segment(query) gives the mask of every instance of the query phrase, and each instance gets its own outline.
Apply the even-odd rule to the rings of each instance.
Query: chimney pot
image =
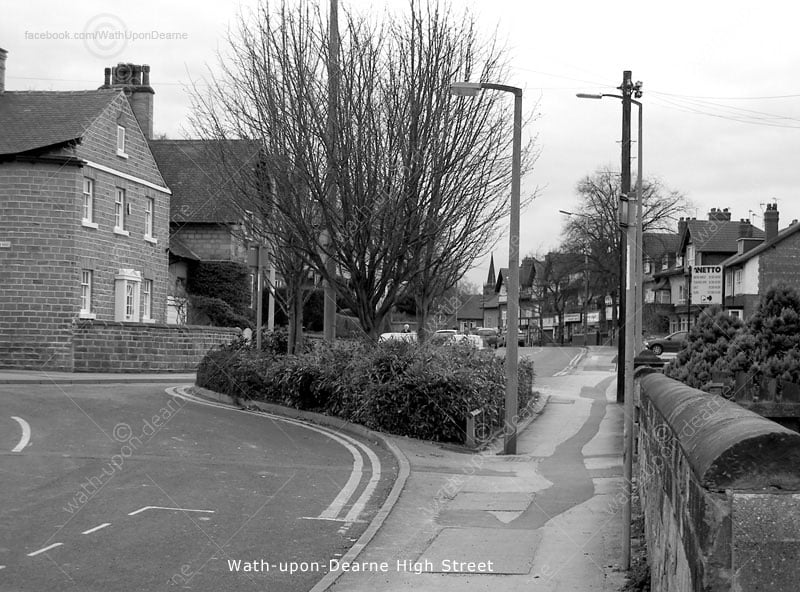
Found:
[[[7,50],[0,48],[0,93],[3,93],[5,90],[5,76],[6,66]]]
[[[766,241],[768,242],[774,239],[778,235],[779,213],[777,209],[777,204],[773,203],[774,204],[767,204],[766,210],[764,214],[764,228],[766,236]]]

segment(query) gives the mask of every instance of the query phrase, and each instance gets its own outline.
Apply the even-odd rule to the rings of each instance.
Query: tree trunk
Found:
[[[430,320],[430,310],[432,303],[432,299],[428,297],[415,297],[416,310],[417,332],[420,341],[424,341],[427,340],[431,333]]]
[[[301,285],[292,285],[287,287],[288,331],[288,354],[295,354],[300,353],[302,349],[303,335],[302,329],[303,323],[303,289]]]

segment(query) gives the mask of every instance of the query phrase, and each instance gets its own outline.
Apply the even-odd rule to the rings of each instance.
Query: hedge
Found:
[[[309,352],[299,355],[281,355],[271,350],[256,352],[252,344],[239,340],[232,344],[210,351],[201,362],[197,375],[198,386],[224,393],[241,401],[260,400],[337,416],[379,431],[433,441],[465,442],[465,419],[470,411],[481,408],[484,432],[502,426],[504,417],[505,377],[504,360],[489,352],[461,345],[438,346],[403,342],[368,343],[356,342],[329,344],[322,342],[311,345]],[[533,396],[534,369],[532,360],[522,359],[519,365],[519,409],[525,408]]]

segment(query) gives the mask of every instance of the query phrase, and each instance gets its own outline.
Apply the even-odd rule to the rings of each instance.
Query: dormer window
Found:
[[[124,158],[128,158],[126,151],[126,131],[125,127],[117,125],[117,155]]]

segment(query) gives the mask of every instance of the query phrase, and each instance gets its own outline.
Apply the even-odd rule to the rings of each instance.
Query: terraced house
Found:
[[[4,77],[0,77],[0,306],[0,366],[45,369],[73,369],[74,325],[84,320],[153,323],[165,322],[169,207],[170,195],[148,147],[146,135],[152,133],[152,94],[148,68],[123,66],[106,70],[105,84],[98,90],[61,92],[45,91],[5,91]],[[3,74],[7,52],[0,51]]]

